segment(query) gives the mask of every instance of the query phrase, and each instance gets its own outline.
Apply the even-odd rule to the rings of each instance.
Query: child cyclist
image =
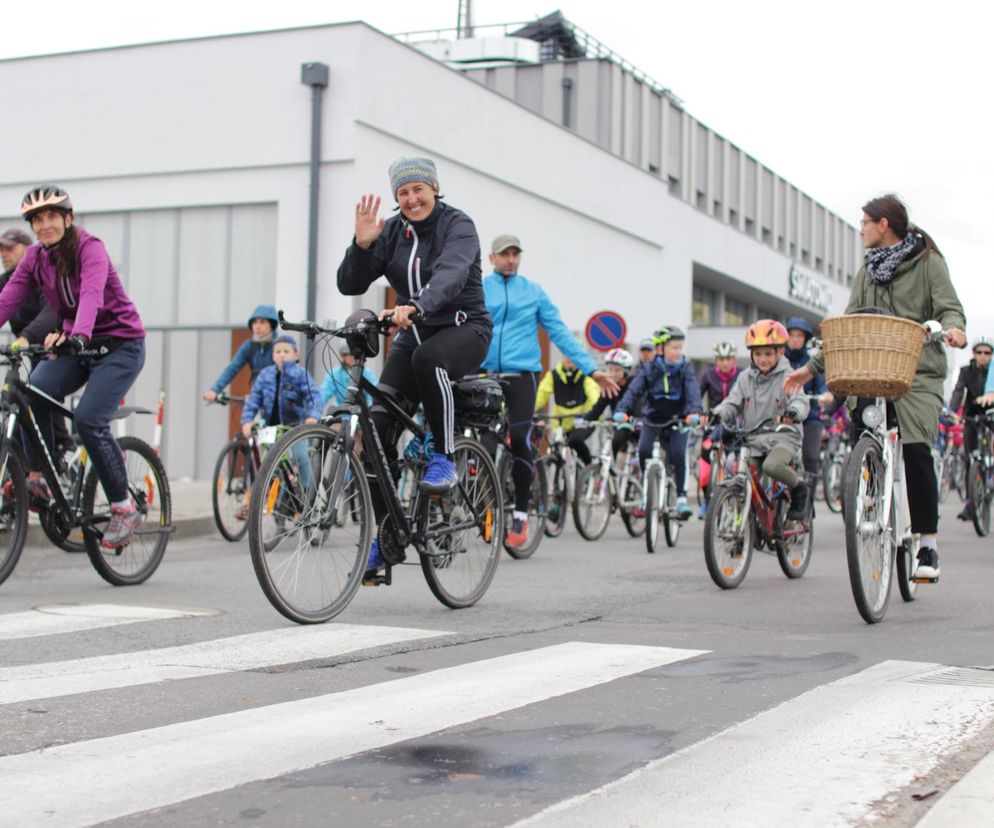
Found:
[[[245,341],[236,352],[230,363],[203,397],[209,402],[215,401],[220,393],[227,387],[246,364],[250,366],[251,376],[250,381],[253,386],[261,370],[273,365],[273,342],[278,323],[278,315],[275,307],[270,305],[258,305],[249,318],[248,325],[252,335],[250,339]]]
[[[703,407],[705,397],[707,408],[714,408],[726,398],[740,373],[736,360],[737,348],[733,342],[726,340],[717,342],[713,347],[714,364],[704,372],[700,380]],[[711,430],[703,441],[700,462],[700,476],[702,491],[698,517],[703,519],[706,513],[708,499],[710,488],[711,463],[714,443],[722,437],[723,430],[720,425]]]
[[[685,333],[677,326],[666,326],[656,331],[652,338],[658,352],[651,362],[647,362],[633,381],[615,409],[614,420],[621,422],[639,412],[645,400],[647,420],[657,423],[680,417],[689,423],[694,421],[702,411],[699,383],[692,367],[683,354]],[[687,501],[686,475],[687,455],[687,433],[679,429],[671,429],[667,435],[661,435],[668,459],[673,469],[677,490],[677,517],[683,521],[693,513]],[[639,444],[639,458],[643,469],[651,456],[657,430],[648,426],[642,428]],[[644,515],[644,509],[637,509],[636,516]]]
[[[535,410],[537,414],[545,410],[551,396],[553,402],[552,416],[567,417],[561,420],[562,429],[569,435],[570,445],[581,454],[573,440],[575,420],[571,415],[581,416],[590,411],[601,397],[600,387],[592,377],[583,373],[572,360],[564,356],[556,366],[545,375],[538,386],[535,405]],[[581,456],[582,462],[589,462],[590,456],[588,448],[585,459]],[[586,433],[579,442],[585,440]]]
[[[252,424],[258,414],[266,425],[298,425],[302,423],[316,423],[321,414],[321,396],[316,384],[308,371],[296,363],[299,356],[296,340],[291,336],[283,334],[272,345],[273,364],[261,371],[243,408],[241,419],[243,435],[247,438],[252,434]],[[310,466],[306,455],[307,445],[302,441],[295,445],[294,450],[302,453],[297,459],[303,485],[307,487],[310,483]],[[247,504],[235,514],[237,519],[244,520],[247,516],[248,508]]]
[[[635,362],[631,354],[623,348],[614,348],[605,355],[604,372],[619,386],[619,395],[613,398],[602,396],[589,411],[583,414],[583,418],[576,421],[576,426],[570,435],[569,444],[574,450],[581,461],[586,465],[591,459],[590,450],[586,443],[587,438],[593,433],[594,425],[607,409],[612,413],[634,378]],[[629,429],[617,429],[612,438],[612,453],[614,457],[632,441],[633,431]]]
[[[800,427],[809,412],[809,404],[804,392],[787,394],[783,386],[791,367],[784,354],[789,338],[785,326],[776,320],[764,319],[756,322],[747,330],[745,343],[751,354],[751,366],[742,372],[726,399],[712,410],[712,416],[729,426],[740,416],[747,444],[757,454],[764,455],[762,469],[765,474],[789,487],[791,491],[790,520],[802,520],[806,514],[807,487],[792,465],[802,446]],[[789,429],[757,431],[765,424],[795,423],[799,425]]]

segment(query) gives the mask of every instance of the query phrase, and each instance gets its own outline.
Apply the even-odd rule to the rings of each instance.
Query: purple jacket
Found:
[[[0,294],[0,326],[8,321],[30,292],[33,284],[39,288],[62,322],[62,331],[68,335],[80,334],[90,339],[108,337],[127,339],[144,338],[145,332],[138,311],[127,295],[102,242],[78,227],[78,246],[75,273],[67,279],[58,277],[52,254],[40,244],[31,245]]]

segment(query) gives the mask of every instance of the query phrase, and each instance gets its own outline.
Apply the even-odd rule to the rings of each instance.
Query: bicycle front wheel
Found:
[[[602,537],[609,523],[613,505],[613,498],[611,482],[609,476],[610,472],[602,462],[596,461],[580,470],[572,509],[576,529],[583,538],[589,541],[595,541]]]
[[[26,477],[27,473],[26,464],[19,450],[9,441],[0,451],[0,584],[10,576],[17,564],[25,543],[28,525],[28,504],[29,496]]]
[[[971,464],[968,484],[969,500],[972,505],[972,520],[976,533],[981,537],[986,537],[990,534],[991,520],[991,500],[994,495],[988,483],[988,477],[984,465],[984,461],[982,457]]]
[[[842,510],[842,482],[844,465],[842,459],[831,459],[824,466],[822,472],[823,489],[826,505],[831,512],[838,513]]]
[[[844,481],[845,529],[847,557],[852,593],[859,613],[867,623],[876,623],[883,619],[889,602],[894,566],[894,551],[889,531],[884,529],[890,505],[884,502],[885,471],[879,445],[870,437],[864,435],[857,443],[849,460]]]
[[[490,585],[499,562],[503,535],[504,511],[500,480],[490,455],[479,442],[467,438],[458,438],[455,443],[453,457],[457,467],[458,482],[454,491],[446,497],[432,499],[429,504],[430,516],[429,530],[449,528],[453,530],[428,541],[426,554],[421,554],[420,563],[427,583],[435,597],[446,606],[455,609],[466,608],[478,602]]]
[[[373,516],[368,484],[360,460],[346,449],[342,437],[326,426],[317,424],[295,428],[284,435],[267,453],[261,464],[252,493],[248,530],[250,554],[259,584],[274,608],[289,619],[301,624],[324,623],[347,607],[362,581],[372,540]]]
[[[742,485],[725,485],[715,487],[707,510],[704,532],[704,545],[705,561],[710,575],[715,584],[724,590],[737,588],[745,578],[751,563],[753,548],[751,531],[745,520],[745,491]]]
[[[250,494],[255,475],[254,460],[250,446],[243,440],[236,439],[228,443],[219,454],[214,470],[212,492],[212,501],[215,523],[222,537],[231,542],[236,542],[242,539],[247,531],[247,514]]]
[[[665,539],[668,547],[675,547],[678,541],[682,523],[676,516],[677,498],[677,490],[675,481],[672,476],[668,476],[666,490],[666,500],[663,512],[663,523]]]
[[[645,500],[645,522],[646,526],[645,537],[646,546],[648,553],[652,554],[656,552],[658,542],[661,505],[661,495],[662,473],[658,465],[652,465],[644,472]]]
[[[567,495],[566,464],[559,456],[549,453],[538,460],[538,466],[539,474],[545,478],[548,484],[548,504],[544,531],[546,536],[552,538],[559,537],[564,530],[568,517],[569,505]]]
[[[642,536],[646,530],[645,518],[636,516],[633,509],[640,507],[642,500],[642,489],[640,480],[629,478],[627,482],[623,493],[619,492],[620,501],[619,505],[622,521],[628,534],[634,538]]]
[[[161,563],[171,531],[171,496],[166,473],[160,458],[147,443],[135,437],[125,436],[116,440],[122,453],[126,469],[129,494],[141,516],[141,521],[130,543],[124,547],[106,550],[92,532],[83,533],[86,550],[92,565],[104,580],[116,586],[140,584],[149,578]],[[83,514],[92,516],[95,523],[105,522],[109,518],[110,506],[102,486],[98,482],[95,468],[91,464],[84,484],[83,501]]]

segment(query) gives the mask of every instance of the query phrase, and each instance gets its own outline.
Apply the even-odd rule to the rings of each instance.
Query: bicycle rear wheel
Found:
[[[550,453],[538,459],[539,474],[547,480],[547,507],[544,531],[546,536],[552,538],[559,537],[564,530],[568,517],[569,505],[567,497],[567,483],[566,478],[567,468],[562,458],[554,454]]]
[[[594,461],[579,472],[572,510],[576,529],[583,538],[589,541],[595,541],[602,537],[609,523],[613,506],[612,486],[609,477],[605,475],[605,465],[599,461]],[[607,474],[611,473],[608,467]]]
[[[519,547],[511,547],[504,543],[504,549],[513,559],[526,559],[532,556],[541,542],[545,528],[548,496],[546,475],[537,462],[533,462],[531,470],[531,479],[528,504],[528,535],[526,543]],[[507,451],[502,457],[498,474],[504,496],[504,512],[507,518],[506,525],[510,523],[515,504],[515,494],[512,470],[515,458]]]
[[[894,566],[894,551],[889,532],[884,531],[885,515],[891,506],[883,502],[885,482],[883,460],[879,446],[871,437],[864,435],[857,443],[849,460],[844,487],[846,551],[852,592],[859,613],[867,623],[876,623],[883,619],[889,602]]]
[[[663,523],[665,539],[668,547],[675,547],[678,541],[682,523],[676,516],[677,492],[676,484],[672,475],[668,475],[667,480],[665,503],[663,513]]]
[[[984,467],[984,459],[981,455],[976,461],[971,464],[969,478],[969,499],[972,504],[972,520],[976,533],[981,537],[986,537],[990,534],[991,520],[991,501],[994,494],[989,486],[987,473]]]
[[[249,505],[249,499],[255,475],[254,460],[250,447],[244,440],[236,439],[227,444],[218,456],[213,475],[212,500],[214,519],[219,532],[227,541],[236,542],[242,539],[247,531],[247,515],[245,511]]]
[[[794,579],[802,577],[810,564],[813,548],[813,491],[817,477],[807,482],[812,492],[809,496],[807,520],[808,524],[807,531],[800,534],[780,538],[776,543],[777,558],[782,571],[787,578]],[[777,525],[785,529],[800,530],[800,521],[788,521],[786,516],[791,506],[785,497],[779,497],[776,504],[777,516]]]
[[[129,493],[142,519],[131,541],[127,546],[108,550],[101,546],[100,539],[90,532],[83,533],[86,550],[92,565],[104,580],[116,586],[140,584],[149,578],[161,563],[171,533],[171,496],[166,473],[160,458],[147,443],[135,437],[125,436],[117,440],[123,456],[126,469]],[[91,464],[84,483],[83,501],[83,514],[92,516],[95,523],[107,522],[110,509],[103,487],[99,486],[95,468]]]
[[[368,559],[374,522],[368,485],[360,460],[347,450],[340,436],[325,425],[300,426],[288,432],[267,452],[258,472],[251,499],[248,530],[250,555],[260,587],[275,609],[290,620],[303,624],[327,622],[346,607],[361,584]]]
[[[421,554],[420,561],[425,580],[435,597],[446,606],[455,609],[466,608],[478,602],[490,585],[499,562],[503,533],[504,513],[500,480],[493,462],[485,448],[475,440],[460,437],[455,443],[453,457],[457,467],[458,485],[450,495],[429,501],[430,528],[463,527],[428,542],[428,554]]]
[[[25,543],[28,525],[28,506],[29,496],[27,484],[27,467],[20,450],[10,441],[0,451],[0,584],[10,576],[17,564]]]
[[[643,477],[645,488],[645,522],[646,526],[645,537],[647,552],[651,554],[656,553],[659,535],[660,511],[662,496],[660,492],[662,471],[657,465],[652,465],[645,472]]]
[[[745,524],[745,493],[742,485],[731,484],[714,487],[707,511],[704,532],[704,548],[705,560],[709,574],[716,585],[725,590],[737,588],[745,578],[752,560],[753,548],[751,527]]]

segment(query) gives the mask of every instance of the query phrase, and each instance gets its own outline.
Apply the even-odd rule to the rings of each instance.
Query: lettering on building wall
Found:
[[[789,296],[807,305],[827,313],[830,309],[832,304],[832,292],[830,287],[821,283],[811,276],[799,270],[792,264],[789,274]]]

